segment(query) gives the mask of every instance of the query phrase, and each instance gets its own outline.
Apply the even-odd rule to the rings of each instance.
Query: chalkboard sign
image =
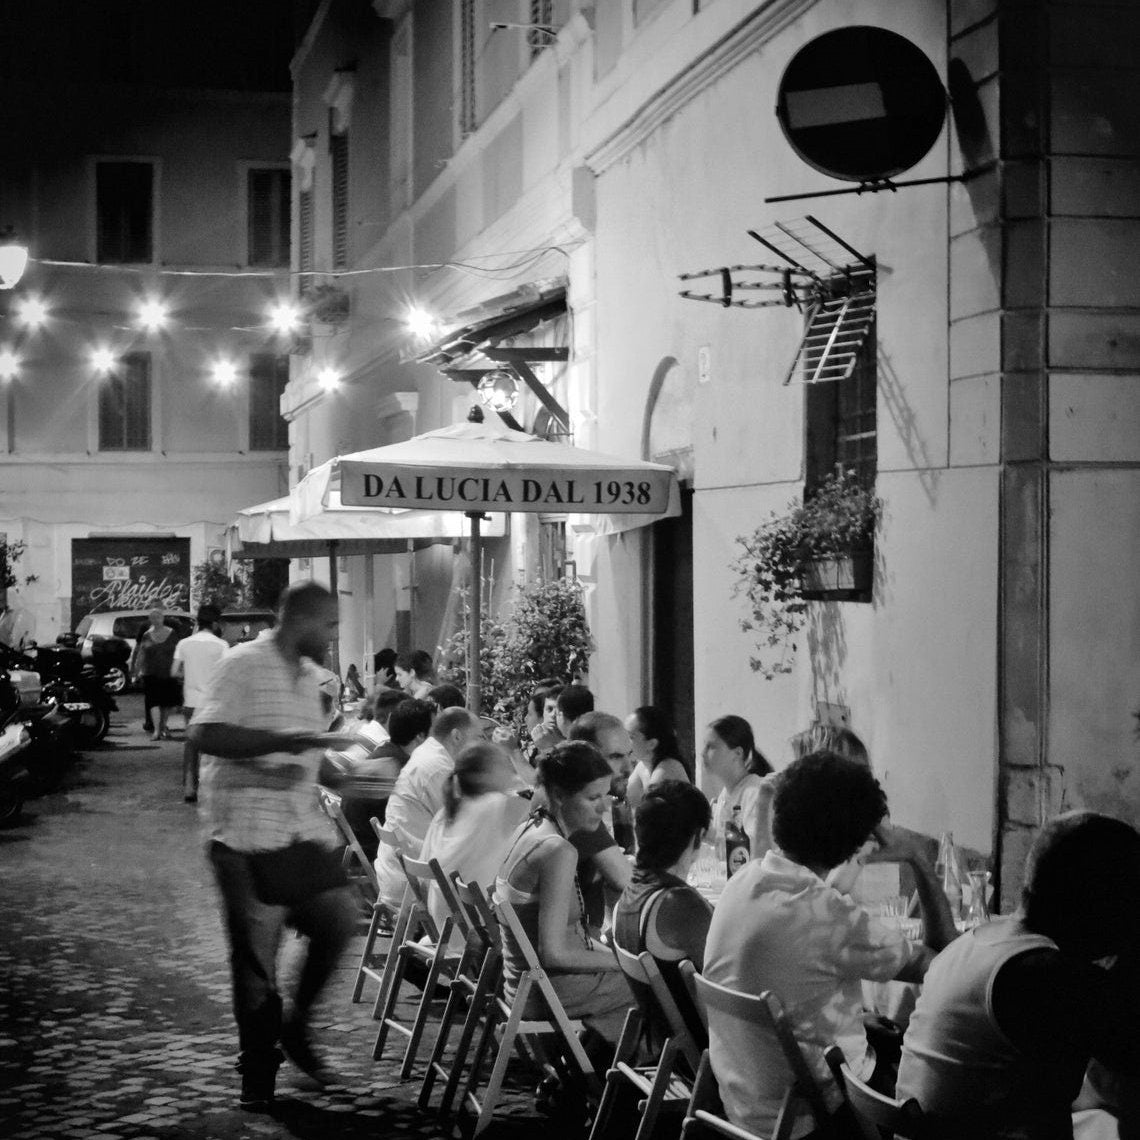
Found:
[[[875,26],[849,26],[824,34],[809,42],[792,58],[781,79],[776,113],[786,138],[800,157],[819,171],[839,179],[864,182],[888,179],[916,165],[928,152],[941,133],[947,110],[947,98],[936,68],[918,46],[897,33]]]
[[[190,593],[190,540],[186,538],[99,538],[72,540],[72,629],[89,613],[128,610],[144,611],[157,606],[169,610],[188,610]]]

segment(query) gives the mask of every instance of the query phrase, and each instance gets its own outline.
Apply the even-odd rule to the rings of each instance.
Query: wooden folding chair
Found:
[[[637,1105],[640,1119],[634,1140],[649,1140],[661,1111],[681,1112],[689,1103],[693,1089],[678,1069],[678,1061],[684,1058],[694,1074],[699,1064],[700,1052],[652,955],[647,950],[636,956],[614,945],[614,952],[623,974],[629,982],[640,1007],[631,1009],[627,1015],[611,1068],[607,1071],[603,1094],[590,1135],[590,1140],[611,1140],[611,1122],[615,1105],[623,1087],[631,1086],[641,1097]],[[668,1033],[656,1062],[649,1065],[636,1065],[645,1037],[645,1029],[654,1019],[668,1026]]]
[[[376,948],[377,941],[386,936],[390,937],[394,932],[397,909],[391,906],[377,894],[372,909],[370,921],[354,981],[351,1000],[354,1004],[360,1001],[366,979],[370,978],[379,983],[383,977],[383,967],[387,957],[386,952],[382,962],[377,962],[378,954]],[[372,817],[369,822],[381,843],[398,850],[398,843],[394,833],[384,828],[376,817]]]
[[[404,1081],[410,1076],[440,979],[448,984],[461,957],[449,952],[449,942],[454,923],[449,915],[441,929],[437,927],[428,907],[427,891],[434,877],[430,864],[407,858],[401,854],[399,860],[407,879],[410,904],[401,907],[402,928],[398,938],[394,936],[377,1001],[379,1026],[372,1054],[374,1060],[381,1059],[389,1029],[408,1038],[399,1078]],[[422,995],[411,1023],[407,1025],[394,1013],[409,962],[415,960],[427,969]],[[419,941],[420,932],[427,934],[427,942]]]
[[[751,1022],[775,1036],[792,1078],[782,1101],[771,1140],[788,1140],[805,1106],[815,1121],[815,1127],[825,1136],[832,1133],[834,1125],[821,1088],[810,1068],[778,997],[770,991],[755,995],[745,994],[712,982],[695,972],[691,976],[695,985],[694,992],[701,1015],[713,1023],[719,1018]]]
[[[515,1049],[526,1042],[539,1058],[545,1055],[541,1045],[543,1039],[554,1038],[557,1048],[549,1054],[553,1063],[545,1065],[567,1077],[580,1080],[589,1094],[598,1095],[601,1091],[599,1079],[577,1035],[583,1028],[582,1023],[568,1017],[547,974],[540,964],[535,950],[511,904],[504,900],[495,900],[491,906],[500,924],[502,937],[513,939],[525,963],[514,997],[498,996],[486,1020],[472,1061],[461,1107],[468,1108],[477,1114],[472,1136],[479,1136],[491,1122],[500,1097],[506,1071]],[[482,1099],[476,1095],[484,1062],[496,1032],[500,1036],[495,1059]],[[548,1012],[547,1018],[531,1018],[523,1016],[529,1000],[536,990]]]
[[[447,1116],[451,1111],[477,1030],[499,993],[502,979],[502,952],[499,928],[486,895],[478,884],[462,882],[457,873],[447,876],[434,859],[431,864],[442,894],[455,919],[456,927],[465,937],[465,951],[452,979],[449,997],[443,1013],[418,1100],[421,1110],[429,1107],[432,1090],[437,1078],[445,1078],[445,1085],[439,1109],[440,1116]],[[450,1063],[445,1058],[451,1032],[462,1013],[464,1017],[460,1036]]]
[[[826,1050],[824,1056],[841,1090],[864,1140],[890,1140],[895,1136],[920,1140],[928,1134],[927,1122],[920,1104],[912,1098],[902,1101],[879,1093],[854,1074],[846,1062],[841,1049],[834,1045]]]
[[[691,1140],[695,1137],[705,1136],[710,1132],[736,1140],[770,1140],[730,1122],[725,1117],[707,1048],[702,1054],[693,1088],[692,1094],[681,1129],[681,1140]]]
[[[319,796],[323,809],[336,826],[346,845],[344,855],[344,866],[350,880],[360,893],[365,905],[370,906],[378,894],[379,882],[374,865],[365,853],[343,813],[341,796],[322,785],[318,785]]]

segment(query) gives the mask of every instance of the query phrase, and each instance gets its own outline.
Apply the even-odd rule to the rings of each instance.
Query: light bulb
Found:
[[[102,374],[108,373],[114,368],[116,361],[115,356],[111,349],[105,346],[100,346],[93,349],[90,355],[91,365],[95,372]]]
[[[221,359],[213,364],[212,371],[213,382],[220,387],[231,387],[236,383],[238,374],[236,365],[230,360]]]
[[[433,315],[426,310],[417,306],[413,306],[408,309],[405,318],[405,323],[410,333],[417,338],[426,339],[432,335],[436,327],[436,321]]]
[[[167,322],[169,314],[165,304],[157,298],[150,298],[140,304],[138,312],[138,318],[140,325],[148,331],[153,333],[161,329]]]
[[[320,386],[324,391],[329,392],[334,391],[339,387],[340,379],[340,375],[334,368],[326,366],[318,373],[317,379]]]
[[[269,316],[270,325],[278,334],[285,335],[293,332],[300,322],[301,314],[299,307],[291,301],[283,300],[278,302],[270,309]]]
[[[20,359],[12,349],[3,347],[0,351],[0,380],[7,381],[13,380],[19,371]]]
[[[28,296],[18,302],[16,308],[16,315],[18,322],[30,329],[37,329],[45,323],[48,313],[48,308],[40,297]]]

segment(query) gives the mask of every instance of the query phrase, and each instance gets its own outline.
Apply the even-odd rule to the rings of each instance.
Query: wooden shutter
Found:
[[[109,263],[150,263],[153,259],[153,167],[150,163],[130,162],[98,162],[96,168],[96,195],[97,261]]]
[[[349,157],[347,133],[330,135],[330,157],[332,180],[332,252],[334,269],[345,269],[348,264],[348,172]]]
[[[289,265],[289,172],[281,169],[249,170],[247,181],[248,261],[251,266],[281,267]]]
[[[251,451],[268,450],[284,450],[288,448],[288,422],[280,415],[280,400],[289,378],[289,357],[267,353],[251,355],[249,373],[249,447]]]

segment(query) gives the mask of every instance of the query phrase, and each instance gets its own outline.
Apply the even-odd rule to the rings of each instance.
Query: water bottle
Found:
[[[962,874],[960,857],[954,842],[952,832],[947,831],[942,833],[939,842],[939,850],[935,870],[941,877],[941,885],[949,904],[952,915],[956,923],[962,919]]]

